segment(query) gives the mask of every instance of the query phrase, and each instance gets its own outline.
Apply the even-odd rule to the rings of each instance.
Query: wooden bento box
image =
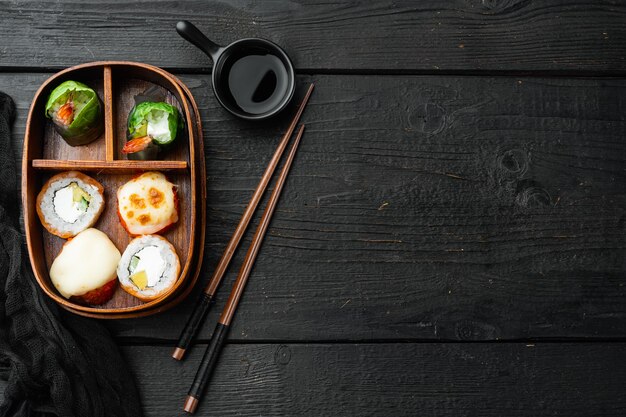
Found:
[[[205,226],[206,180],[201,122],[196,104],[188,88],[179,79],[159,68],[141,63],[109,61],[88,63],[66,69],[50,77],[36,92],[29,113],[25,134],[22,167],[22,193],[25,230],[30,261],[37,281],[45,293],[66,309],[78,314],[99,318],[127,318],[149,315],[168,309],[186,297],[197,280],[203,255]],[[63,297],[52,284],[49,275],[50,267],[66,240],[49,233],[42,225],[36,211],[36,198],[43,184],[53,175],[70,170],[83,172],[100,182],[104,188],[105,209],[93,227],[103,231],[122,253],[132,238],[122,226],[118,217],[116,193],[118,188],[135,176],[146,171],[162,171],[177,188],[179,221],[162,234],[175,248],[180,260],[180,275],[174,285],[159,298],[145,302],[129,294],[118,286],[111,300],[100,306],[81,305]],[[121,151],[126,139],[127,117],[135,103],[134,97],[147,91],[159,94],[170,104],[177,107],[184,121],[184,132],[161,160],[140,161],[127,159]],[[79,81],[93,88],[102,100],[104,117],[104,131],[98,139],[86,145],[72,147],[65,142],[44,114],[47,99],[52,89],[67,80]]]

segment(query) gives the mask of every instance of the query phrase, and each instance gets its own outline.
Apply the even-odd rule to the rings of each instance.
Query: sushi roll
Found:
[[[42,224],[49,232],[62,238],[69,238],[90,227],[97,221],[104,208],[104,190],[102,185],[91,177],[76,171],[70,171],[55,175],[45,183],[37,197],[36,204],[36,210]]]
[[[165,102],[150,102],[146,101],[136,105],[130,112],[128,119],[127,141],[122,150],[122,153],[127,154],[128,159],[139,160],[146,160],[157,159],[161,151],[169,147],[182,132],[184,127],[182,118],[177,108]]]
[[[89,228],[81,232],[64,244],[59,254],[52,263],[49,274],[52,282],[62,296],[80,304],[93,305],[99,305],[108,301],[113,295],[117,286],[117,267],[121,258],[121,254],[105,233],[93,228]]]
[[[161,172],[147,172],[132,179],[120,187],[117,192],[118,206],[118,213],[122,226],[133,236],[153,234],[162,232],[178,221],[178,200],[176,186],[172,183]]]
[[[101,101],[94,90],[82,83],[70,80],[64,82],[54,89],[49,96],[45,109],[46,117],[51,119],[57,131],[69,145],[74,146],[84,145],[93,141],[103,133],[104,125]]]
[[[145,235],[136,238],[131,241],[124,252],[117,268],[117,274],[121,287],[130,294],[142,300],[147,301],[158,298],[170,289],[178,279],[180,272],[180,263],[174,247],[163,237],[156,235]]]

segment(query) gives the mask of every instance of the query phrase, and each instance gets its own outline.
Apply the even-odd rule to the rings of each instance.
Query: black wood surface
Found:
[[[220,44],[247,36],[261,36],[280,43],[294,59],[301,85],[314,81],[317,86],[304,118],[307,130],[229,336],[200,415],[527,416],[625,416],[626,352],[626,162],[626,3],[619,1],[450,0],[353,2],[267,1],[34,2],[0,0],[0,89],[14,97],[19,107],[13,140],[20,155],[28,107],[38,86],[57,69],[88,61],[105,59],[136,60],[172,69],[191,88],[203,116],[208,179],[207,238],[202,282],[209,277],[287,123],[287,117],[260,124],[240,122],[219,107],[209,88],[210,61],[175,34],[177,20],[190,19]],[[245,250],[240,250],[195,346],[184,363],[174,362],[169,355],[193,301],[153,318],[107,322],[134,369],[147,416],[182,415],[182,404]]]
[[[486,417],[519,416],[617,417],[626,414],[626,398],[623,394],[623,383],[626,379],[626,367],[614,365],[623,362],[626,348],[623,343],[609,345],[587,344],[539,344],[507,343],[461,344],[419,343],[397,344],[258,344],[228,345],[223,352],[219,366],[198,412],[199,416],[417,416],[477,416]],[[125,349],[140,384],[141,396],[146,399],[146,417],[184,416],[181,407],[201,355],[193,353],[184,364],[169,359],[170,348],[147,346],[133,346]]]
[[[175,34],[174,25],[178,20],[187,19],[196,23],[215,41],[224,44],[241,37],[254,36],[267,38],[284,46],[300,70],[315,71],[351,70],[386,71],[550,71],[572,73],[580,71],[623,72],[626,68],[626,5],[620,1],[541,1],[519,0],[335,1],[331,2],[299,1],[167,1],[116,2],[95,0],[85,0],[78,2],[0,1],[0,29],[3,36],[0,52],[0,68],[58,68],[88,61],[107,59],[136,60],[170,68],[206,71],[210,64],[207,58]]]
[[[440,339],[473,340],[579,337],[623,337],[625,332],[624,239],[625,180],[624,103],[626,83],[618,80],[569,80],[501,77],[323,76],[300,78],[301,83],[313,81],[318,85],[304,119],[308,129],[230,336],[235,340]],[[241,124],[219,108],[207,87],[205,75],[183,76],[200,104],[205,127],[209,205],[205,270],[214,267],[285,126]],[[176,339],[193,302],[165,316],[111,323],[118,337]],[[19,147],[22,137],[25,111],[31,92],[21,85],[38,86],[45,74],[2,76],[0,88],[17,96],[20,112],[14,139]],[[207,339],[228,292],[222,291],[200,338]],[[236,266],[224,284],[231,286]],[[233,265],[239,265],[244,251],[240,252]]]

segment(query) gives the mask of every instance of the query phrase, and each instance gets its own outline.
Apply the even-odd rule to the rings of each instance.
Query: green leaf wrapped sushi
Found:
[[[57,131],[69,145],[74,146],[84,145],[95,140],[102,134],[104,127],[101,102],[96,92],[85,84],[79,82],[68,80],[56,87],[49,96],[45,109],[46,117],[51,119]]]
[[[129,159],[142,160],[156,159],[161,151],[171,145],[183,130],[183,122],[180,114],[176,107],[164,102],[142,102],[134,107],[131,111],[128,118],[127,142],[121,151],[127,155]]]

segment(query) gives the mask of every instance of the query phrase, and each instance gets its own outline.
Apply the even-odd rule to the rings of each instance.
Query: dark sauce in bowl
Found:
[[[223,71],[218,88],[233,106],[248,114],[257,115],[268,113],[282,105],[289,92],[291,82],[287,68],[280,57],[267,52],[260,48],[247,48],[228,57],[224,62],[222,70]]]

